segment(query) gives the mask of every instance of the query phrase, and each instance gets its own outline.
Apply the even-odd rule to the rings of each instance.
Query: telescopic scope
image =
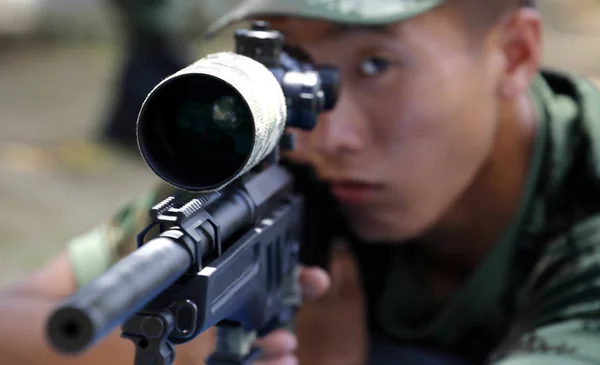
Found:
[[[294,127],[308,130],[313,129],[318,113],[334,108],[339,84],[337,69],[323,66],[319,68],[300,62],[283,52],[283,36],[279,32],[270,30],[267,23],[255,22],[251,29],[239,30],[236,34],[236,51],[213,54],[202,59],[164,80],[153,89],[144,102],[137,121],[138,144],[143,158],[156,175],[174,186],[188,191],[205,192],[221,189],[260,163],[277,147],[286,127]]]

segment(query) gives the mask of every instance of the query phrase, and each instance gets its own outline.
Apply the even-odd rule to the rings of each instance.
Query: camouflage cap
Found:
[[[373,25],[389,24],[410,18],[425,12],[443,3],[445,0],[242,0],[240,4],[210,26],[206,34],[207,39],[212,37],[221,30],[237,22],[260,16],[290,16],[309,19],[321,20],[339,23]]]

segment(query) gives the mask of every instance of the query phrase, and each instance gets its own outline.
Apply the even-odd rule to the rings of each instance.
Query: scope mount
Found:
[[[235,32],[235,53],[251,58],[263,64],[268,68],[275,68],[280,67],[280,59],[283,49],[284,37],[282,33],[271,29],[270,24],[264,21],[254,21],[251,25],[250,29],[240,29]]]

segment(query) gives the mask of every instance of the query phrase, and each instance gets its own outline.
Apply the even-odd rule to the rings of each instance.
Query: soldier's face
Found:
[[[494,52],[485,50],[485,41],[480,51],[474,51],[472,41],[461,27],[452,18],[441,13],[433,12],[386,29],[344,28],[328,23],[295,19],[272,20],[272,25],[284,33],[289,44],[300,47],[310,55],[315,63],[335,65],[341,71],[342,85],[336,108],[320,118],[318,125],[311,133],[300,133],[298,148],[293,157],[310,161],[322,179],[331,183],[331,191],[343,206],[347,217],[359,236],[369,240],[401,240],[417,235],[431,227],[467,189],[488,157],[493,146],[499,107],[494,74]]]

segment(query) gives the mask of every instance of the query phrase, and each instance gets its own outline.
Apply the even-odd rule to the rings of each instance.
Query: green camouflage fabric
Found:
[[[502,283],[488,278],[488,293],[497,293],[488,297],[501,305],[497,308],[502,310],[506,321],[504,325],[498,322],[497,329],[508,328],[508,333],[488,359],[490,363],[506,365],[531,364],[600,364],[600,100],[600,90],[591,81],[554,72],[546,72],[538,94],[538,100],[544,100],[542,112],[546,115],[546,126],[539,143],[542,157],[538,174],[531,179],[532,190],[527,203],[522,206],[522,216],[513,223],[508,261],[503,266],[507,280],[495,291],[492,283]],[[472,299],[478,294],[472,291]]]
[[[184,199],[192,197],[190,193],[176,189],[170,185],[161,182],[153,189],[144,193],[119,209],[115,215],[105,223],[73,239],[68,245],[67,251],[70,258],[72,269],[79,287],[84,286],[125,256],[137,248],[137,235],[152,222],[148,213],[152,207],[173,194],[180,194]]]
[[[206,31],[207,38],[211,38],[224,28],[237,22],[260,16],[291,16],[353,24],[388,24],[407,19],[425,12],[443,3],[445,0],[160,0],[107,0],[119,9],[120,13],[125,16],[126,25],[140,34],[156,34],[172,38],[182,36],[189,38]]]
[[[210,26],[206,33],[206,37],[210,38],[223,29],[237,22],[261,16],[290,16],[303,18],[324,20],[337,23],[379,25],[397,22],[419,15],[443,3],[445,0],[242,0],[238,5]]]

